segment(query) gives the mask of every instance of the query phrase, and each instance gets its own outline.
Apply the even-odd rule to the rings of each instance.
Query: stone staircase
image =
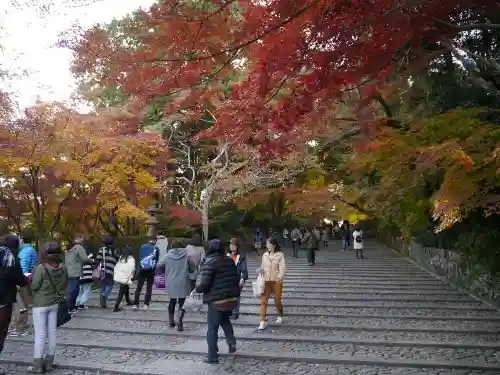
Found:
[[[59,330],[59,344],[57,358],[60,368],[53,374],[132,374],[171,375],[242,374],[304,375],[329,374],[500,374],[500,314],[493,308],[454,289],[391,251],[373,244],[367,244],[365,260],[356,260],[353,252],[339,252],[340,244],[336,243],[331,248],[318,252],[316,267],[308,267],[302,253],[298,260],[288,256],[284,290],[285,322],[275,326],[274,300],[269,302],[269,327],[263,332],[257,331],[259,301],[252,297],[250,281],[243,291],[240,318],[233,322],[239,346],[236,355],[228,355],[222,332],[219,347],[221,351],[221,365],[208,365],[201,362],[206,354],[205,330],[206,308],[200,314],[187,314],[184,333],[168,327],[166,310],[167,298],[164,291],[155,289],[150,309],[134,311],[129,307],[119,313],[99,308],[97,293],[92,301],[93,308],[81,313]],[[32,357],[33,337],[9,338],[0,361],[13,374],[22,373]],[[249,271],[252,276],[261,263],[257,256],[249,255]],[[111,296],[112,301],[118,293],[116,289]]]

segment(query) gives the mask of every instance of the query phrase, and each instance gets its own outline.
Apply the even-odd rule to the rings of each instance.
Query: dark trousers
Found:
[[[299,242],[300,241],[294,241],[292,242],[293,252],[293,256],[294,258],[298,258]]]
[[[125,298],[126,303],[130,305],[131,303],[129,295],[129,285],[127,284],[119,284],[119,290],[117,298],[115,302],[115,308],[118,308],[123,298]]]
[[[195,289],[196,285],[196,280],[190,280],[190,284],[191,290],[192,291]]]
[[[146,291],[144,299],[144,304],[149,305],[151,300],[152,290],[154,279],[154,269],[148,270],[139,270],[138,281],[137,286],[134,298],[134,305],[138,305],[141,292],[145,282],[146,282]]]
[[[184,304],[186,298],[171,298],[169,302],[168,309],[168,310],[170,314],[174,314],[175,313],[175,309],[177,303],[179,307],[179,311],[181,310]]]
[[[4,346],[5,340],[8,334],[9,326],[11,321],[13,309],[13,305],[12,303],[4,306],[0,308],[0,354],[2,351]]]
[[[228,346],[236,346],[236,339],[234,335],[234,331],[230,319],[232,312],[230,311],[218,311],[216,307],[215,303],[208,303],[207,326],[207,333],[208,355],[208,361],[214,361],[218,360],[218,333],[219,327],[222,327],[225,335]]]
[[[363,249],[356,249],[356,258],[359,259],[363,259]]]
[[[67,307],[70,311],[75,310],[76,306],[76,302],[79,292],[79,285],[80,278],[78,277],[68,277],[68,281],[66,297]]]
[[[316,249],[308,249],[307,257],[309,265],[310,264],[315,264],[315,257]]]

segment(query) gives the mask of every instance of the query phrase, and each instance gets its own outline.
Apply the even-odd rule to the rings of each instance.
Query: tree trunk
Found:
[[[203,200],[202,215],[202,225],[203,235],[204,241],[208,241],[209,221],[209,206],[211,197],[211,193],[207,192],[206,193]]]

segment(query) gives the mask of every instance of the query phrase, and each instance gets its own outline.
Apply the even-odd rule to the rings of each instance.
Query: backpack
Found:
[[[142,259],[141,258],[140,263],[141,269],[154,269],[156,263],[155,258],[156,248],[153,252]]]

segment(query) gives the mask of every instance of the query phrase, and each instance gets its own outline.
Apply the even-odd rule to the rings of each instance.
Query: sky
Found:
[[[71,51],[55,46],[60,35],[76,23],[88,28],[96,23],[102,23],[110,21],[114,18],[119,18],[141,7],[147,8],[154,1],[148,0],[84,0],[90,4],[76,7],[68,6],[68,3],[74,3],[79,0],[52,0],[55,4],[51,7],[49,12],[43,15],[33,7],[14,8],[9,0],[0,0],[0,24],[3,28],[0,32],[0,42],[3,48],[0,52],[0,68],[19,73],[15,78],[3,84],[2,88],[14,93],[21,109],[34,104],[39,99],[45,101],[60,101],[69,102],[71,95],[75,88],[75,83],[70,71]],[[20,2],[27,2],[32,0],[16,0]]]

